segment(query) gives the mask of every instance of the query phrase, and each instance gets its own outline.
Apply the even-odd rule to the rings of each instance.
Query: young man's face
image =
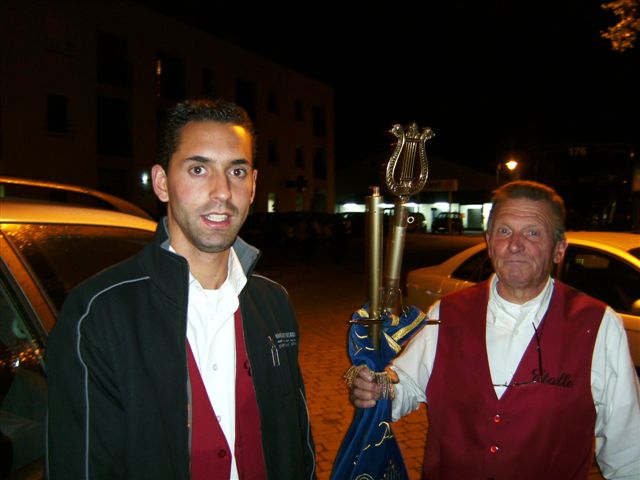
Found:
[[[159,164],[153,167],[154,190],[161,201],[168,203],[168,220],[172,246],[179,253],[189,258],[191,253],[217,253],[230,248],[247,216],[255,193],[257,170],[253,169],[253,148],[251,134],[242,127],[209,121],[186,123],[181,132],[179,146],[171,158],[167,173]]]
[[[551,207],[545,202],[519,198],[504,201],[493,219],[491,229],[486,236],[489,254],[499,280],[499,292],[508,300],[520,303],[536,296],[543,288],[554,263],[562,261],[566,247],[566,241],[556,241],[554,237],[555,226]]]

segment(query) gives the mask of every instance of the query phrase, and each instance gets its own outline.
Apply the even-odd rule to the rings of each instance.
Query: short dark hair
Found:
[[[181,102],[168,112],[162,130],[159,149],[158,162],[166,171],[171,158],[179,146],[181,132],[183,127],[190,122],[214,122],[235,125],[242,127],[251,135],[254,165],[257,150],[256,137],[253,123],[245,110],[241,107],[231,102],[221,99],[193,99]]]
[[[538,201],[546,202],[550,207],[553,213],[555,227],[554,238],[556,242],[564,239],[565,229],[566,210],[563,199],[553,188],[541,183],[530,181],[513,181],[502,186],[493,192],[492,207],[488,220],[487,229],[490,233],[495,212],[497,212],[502,203],[507,200],[521,198]]]

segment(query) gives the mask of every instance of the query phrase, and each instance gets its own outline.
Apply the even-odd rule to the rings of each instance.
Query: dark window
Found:
[[[177,101],[183,100],[185,96],[185,79],[184,64],[183,60],[177,57],[173,57],[160,51],[156,60],[156,70],[157,94],[164,98]]]
[[[101,154],[127,156],[131,155],[131,136],[129,102],[102,96],[97,96],[97,152]]]
[[[313,164],[314,178],[323,180],[327,178],[327,159],[326,150],[323,148],[316,148],[314,155]]]
[[[269,163],[277,163],[278,161],[278,148],[276,140],[270,139],[269,138],[268,143],[267,159]]]
[[[126,87],[130,85],[130,72],[128,54],[128,47],[127,40],[107,33],[98,33],[97,38],[97,51],[96,56],[97,78],[98,82],[122,87]]]
[[[46,379],[43,370],[43,359],[44,351],[38,339],[37,331],[30,322],[30,317],[12,291],[11,284],[1,271],[0,279],[0,354],[0,477],[5,478],[23,478],[24,471],[36,471],[42,463],[44,449],[47,389]]]
[[[640,298],[640,272],[629,264],[604,252],[583,247],[569,246],[565,255],[562,280],[573,287],[604,302],[619,312],[632,313],[632,304]]]
[[[68,98],[66,96],[51,94],[47,94],[47,131],[55,133],[65,133],[69,132]]]
[[[303,147],[298,147],[296,148],[295,159],[295,164],[297,168],[304,168],[305,166],[304,153]]]
[[[484,280],[488,279],[493,272],[493,268],[485,248],[473,255],[459,266],[452,274],[453,278],[477,283]]]
[[[272,90],[268,90],[267,95],[267,109],[269,113],[278,114],[279,112],[279,108],[278,101],[276,93]]]
[[[135,254],[152,238],[153,232],[126,228],[94,226],[5,224],[1,227],[26,260],[52,302],[59,310],[70,289],[102,269],[119,262]]]
[[[312,127],[313,135],[317,137],[325,138],[327,133],[326,116],[324,109],[320,107],[313,107],[312,120]]]
[[[216,95],[216,91],[215,76],[213,71],[209,68],[202,68],[202,91],[205,96],[210,96],[212,97]]]
[[[244,108],[255,123],[257,121],[256,112],[256,89],[254,84],[252,83],[241,80],[237,80],[236,85],[236,103]]]
[[[304,121],[304,109],[303,102],[300,100],[295,100],[294,103],[294,116],[295,120],[300,121]]]

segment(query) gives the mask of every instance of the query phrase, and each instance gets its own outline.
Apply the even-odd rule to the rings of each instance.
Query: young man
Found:
[[[152,169],[154,192],[167,206],[167,217],[159,222],[155,240],[138,255],[102,273],[75,289],[70,295],[51,334],[47,352],[49,391],[48,471],[49,479],[275,479],[315,479],[315,461],[304,387],[298,363],[298,329],[296,317],[283,287],[252,272],[260,253],[237,237],[255,195],[257,172],[254,167],[255,137],[251,123],[244,110],[229,102],[184,101],[169,113],[160,160]]]
[[[628,345],[621,318],[610,307],[549,277],[554,264],[562,261],[566,248],[563,201],[553,189],[539,183],[521,181],[509,183],[496,191],[485,240],[495,273],[490,280],[441,298],[430,310],[429,318],[442,320],[439,326],[425,326],[393,362],[399,381],[394,387],[393,414],[394,420],[418,408],[420,402],[428,403],[429,429],[423,469],[423,479],[503,478],[507,479],[586,480],[591,465],[593,439],[595,434],[597,460],[606,479],[640,479],[640,389],[628,350]],[[357,407],[372,407],[380,393],[369,372],[363,370],[355,381],[351,399]]]

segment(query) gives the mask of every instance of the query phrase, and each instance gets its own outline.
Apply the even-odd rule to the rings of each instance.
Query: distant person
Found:
[[[160,220],[154,241],[136,256],[90,279],[71,293],[52,332],[47,352],[49,407],[47,463],[49,479],[155,479],[315,479],[315,461],[304,387],[298,363],[299,332],[295,313],[283,287],[252,272],[260,252],[236,237],[254,198],[257,174],[254,163],[255,139],[252,123],[243,109],[225,101],[196,100],[179,103],[169,114],[159,161],[152,169],[153,188],[159,199],[167,204],[167,217]]]
[[[391,364],[397,375],[392,415],[395,420],[417,409],[421,401],[428,404],[429,426],[422,479],[450,479],[587,480],[590,471],[594,434],[596,458],[605,479],[640,479],[640,388],[630,355],[622,320],[610,307],[549,277],[554,264],[561,262],[567,245],[564,234],[565,204],[553,189],[535,182],[517,181],[502,186],[495,193],[485,238],[495,274],[487,281],[446,296],[430,308],[429,317],[442,323],[423,328]],[[352,388],[352,401],[356,407],[371,408],[380,396],[380,387],[373,382],[370,371],[362,369]]]

